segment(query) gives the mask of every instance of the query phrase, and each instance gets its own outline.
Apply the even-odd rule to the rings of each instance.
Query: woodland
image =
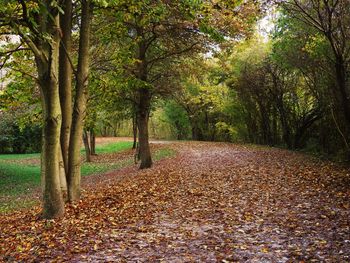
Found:
[[[0,261],[9,262],[298,262],[350,262],[350,0],[60,0],[0,0]]]

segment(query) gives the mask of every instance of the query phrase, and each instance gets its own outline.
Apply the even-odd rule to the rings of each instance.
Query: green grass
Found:
[[[40,153],[33,153],[31,154],[4,154],[0,155],[0,161],[3,160],[21,160],[25,159],[40,158]]]
[[[124,141],[121,142],[111,143],[110,144],[102,145],[97,145],[95,150],[97,154],[111,153],[118,152],[132,148],[133,142],[126,141],[122,142]]]
[[[14,199],[9,202],[6,202],[0,203],[0,214],[8,213],[15,210],[29,208],[39,204],[39,200],[38,199],[22,198],[16,198],[18,199]]]
[[[130,156],[132,157],[122,160],[116,160],[116,162],[110,163],[85,163],[82,167],[82,176],[86,176],[88,175],[105,173],[114,170],[129,166],[134,164],[134,156]],[[153,160],[156,161],[169,157],[173,156],[175,155],[175,151],[171,149],[160,149],[153,153]],[[125,149],[129,149],[129,146],[128,148]]]
[[[0,155],[0,196],[24,194],[36,187],[40,186],[40,165],[35,165],[21,164],[20,161],[27,159],[40,159],[40,153],[36,153],[34,154],[8,154]],[[131,148],[133,142],[117,142],[109,144],[96,146],[96,153],[99,154],[119,152]],[[82,175],[84,176],[99,173],[103,173],[115,168],[113,165],[100,163],[84,163],[82,167]]]
[[[36,165],[35,166],[31,165],[21,165],[14,163],[0,162],[0,196],[24,194],[31,190],[35,187],[40,185],[40,167]]]
[[[6,212],[22,208],[29,207],[37,203],[39,201],[30,199],[30,193],[33,193],[34,189],[40,187],[40,162],[36,162],[39,164],[33,164],[21,163],[21,160],[30,159],[40,159],[40,154],[8,154],[4,155],[0,155],[0,213]],[[131,157],[121,160],[114,160],[113,162],[99,163],[83,163],[81,170],[82,176],[87,176],[95,174],[100,174],[104,173],[132,165],[134,165],[134,156],[129,156]],[[120,152],[131,148],[133,142],[117,142],[96,146],[96,154],[102,154]],[[154,161],[173,156],[175,155],[175,151],[170,149],[160,149],[153,153],[153,157]]]
[[[156,161],[166,158],[170,157],[175,156],[176,152],[172,149],[166,148],[162,149],[161,149],[155,152],[153,156],[153,160]]]

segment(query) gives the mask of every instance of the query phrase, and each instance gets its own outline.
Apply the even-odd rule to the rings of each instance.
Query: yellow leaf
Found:
[[[264,253],[268,253],[269,252],[268,248],[265,247],[260,250]]]

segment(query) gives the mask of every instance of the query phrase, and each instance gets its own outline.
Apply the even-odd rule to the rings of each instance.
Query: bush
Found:
[[[41,146],[41,127],[37,124],[27,124],[21,127],[17,124],[16,118],[12,116],[8,113],[0,113],[0,153],[29,153],[40,152]]]

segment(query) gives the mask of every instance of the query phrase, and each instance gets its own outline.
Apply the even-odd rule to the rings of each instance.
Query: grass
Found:
[[[40,158],[40,153],[33,153],[31,154],[4,154],[0,155],[0,161],[3,160],[21,160],[25,159]]]
[[[156,161],[166,158],[174,156],[176,153],[173,149],[165,148],[161,149],[160,149],[154,153],[153,158],[154,161]]]
[[[9,212],[21,208],[31,207],[39,202],[39,200],[34,200],[32,194],[40,185],[40,154],[8,154],[4,155],[0,155],[0,213]],[[95,174],[100,174],[129,166],[134,164],[134,156],[129,156],[131,157],[120,160],[115,160],[103,163],[83,163],[81,170],[82,176],[87,176]],[[96,154],[104,154],[121,152],[131,148],[133,142],[126,142],[117,142],[96,146]],[[153,153],[153,159],[157,161],[164,158],[170,157],[175,155],[175,151],[167,148],[162,148]],[[25,159],[30,159],[30,162],[26,162]]]
[[[129,149],[132,147],[133,143],[132,142],[124,141],[120,141],[122,142],[118,142],[102,145],[97,145],[95,150],[97,154],[111,153],[118,152]]]
[[[40,166],[21,165],[14,163],[0,162],[0,196],[14,195],[25,194],[33,188],[40,185]]]

